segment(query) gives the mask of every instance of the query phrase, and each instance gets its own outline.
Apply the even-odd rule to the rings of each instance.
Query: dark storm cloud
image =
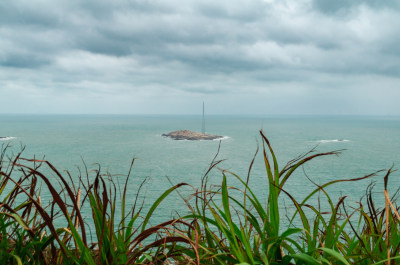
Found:
[[[208,97],[226,95],[233,102],[252,96],[256,100],[265,97],[283,98],[290,97],[305,98],[321,94],[316,90],[327,91],[347,90],[349,96],[356,98],[359,92],[358,86],[371,85],[371,76],[390,93],[397,89],[400,70],[400,25],[399,20],[400,14],[398,1],[325,1],[321,0],[281,1],[265,0],[207,1],[166,1],[148,0],[126,1],[53,1],[42,0],[38,1],[1,1],[0,6],[0,92],[12,96],[21,91],[29,91],[25,96],[33,95],[46,101],[62,94],[66,100],[77,102],[81,99],[101,99],[97,104],[109,104],[111,112],[132,112],[128,106],[134,105],[138,108],[163,111],[161,100],[173,101],[178,105],[185,101],[197,101],[201,96]],[[97,111],[102,109],[89,101],[87,107],[82,106],[80,110],[84,112],[91,107]],[[135,104],[122,103],[128,98],[138,99]],[[253,105],[248,98],[250,113]],[[126,109],[119,110],[124,104]]]
[[[1,65],[5,67],[27,68],[39,68],[39,67],[50,63],[50,60],[46,59],[41,56],[36,54],[32,54],[16,53],[12,54],[10,53],[5,56],[2,61]]]
[[[313,0],[313,6],[318,10],[324,13],[329,14],[335,14],[348,15],[348,13],[357,8],[364,5],[375,9],[390,8],[394,8],[398,9],[400,6],[399,0],[389,0],[385,1],[377,0],[350,0],[352,1],[344,0],[327,1],[325,0]]]

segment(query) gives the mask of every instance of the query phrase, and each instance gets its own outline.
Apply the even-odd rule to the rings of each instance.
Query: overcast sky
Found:
[[[152,114],[200,114],[202,102],[206,101],[206,113],[213,114],[355,114],[400,115],[400,1],[380,0],[291,0],[157,0],[117,1],[37,0],[33,1],[1,0],[0,5],[0,113],[101,113]]]

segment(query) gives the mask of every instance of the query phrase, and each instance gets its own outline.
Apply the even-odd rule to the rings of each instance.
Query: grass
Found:
[[[250,174],[257,152],[250,165],[248,175],[243,178],[232,172],[219,169],[220,160],[214,159],[200,186],[195,190],[190,200],[182,197],[190,213],[152,226],[150,221],[161,202],[173,192],[179,192],[180,187],[189,184],[183,183],[173,185],[152,202],[151,206],[145,210],[139,196],[144,183],[138,185],[135,199],[128,201],[127,188],[131,173],[131,169],[122,188],[107,175],[101,174],[100,168],[94,171],[85,170],[83,174],[73,177],[67,172],[60,173],[49,161],[23,159],[20,154],[10,155],[9,146],[3,146],[0,156],[0,264],[248,264],[398,264],[400,260],[400,250],[399,215],[395,200],[397,192],[390,197],[387,189],[390,176],[394,170],[380,171],[362,177],[332,181],[322,185],[315,184],[315,189],[300,201],[285,190],[285,185],[302,166],[318,158],[340,154],[340,151],[318,153],[315,149],[292,160],[281,168],[272,147],[264,132],[260,132],[266,176],[269,190],[263,195],[255,194],[249,184]],[[357,205],[349,206],[345,203],[345,196],[334,202],[327,191],[327,187],[347,182],[355,182],[383,174],[385,204],[378,206],[374,197],[374,185],[365,186],[366,196]],[[208,185],[208,174],[213,170],[220,170],[222,179],[219,186]],[[295,209],[288,216],[283,215],[285,208],[281,198],[289,200]],[[52,196],[50,202],[44,203],[40,194],[45,191]],[[327,200],[328,209],[320,209],[319,200]],[[231,179],[236,179],[237,186],[229,186]],[[91,211],[90,219],[85,214],[85,209]]]

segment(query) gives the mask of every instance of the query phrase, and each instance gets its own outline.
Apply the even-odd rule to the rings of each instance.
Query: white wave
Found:
[[[339,142],[348,142],[351,140],[341,139],[334,139],[332,140],[319,140],[318,142],[322,143],[326,143]]]
[[[15,137],[0,137],[0,141],[6,141],[11,140],[17,138]]]
[[[215,139],[212,141],[226,140],[232,138],[228,136],[223,136],[220,138]]]

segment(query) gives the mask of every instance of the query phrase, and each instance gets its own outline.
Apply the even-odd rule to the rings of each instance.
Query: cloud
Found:
[[[215,113],[236,113],[235,103],[241,105],[240,111],[248,113],[338,113],[335,104],[342,106],[340,113],[363,113],[400,114],[396,108],[379,109],[381,97],[369,99],[375,102],[371,110],[361,88],[368,86],[368,93],[385,85],[386,95],[397,95],[400,66],[400,24],[398,20],[400,9],[397,1],[333,1],[311,0],[291,1],[287,0],[183,1],[138,0],[134,1],[27,1],[17,0],[0,2],[0,93],[8,98],[5,112],[21,112],[20,104],[28,105],[22,112],[91,113],[198,113],[197,103],[204,100],[221,105],[214,108]],[[342,97],[344,93],[360,107],[354,108]],[[270,107],[264,107],[266,101],[274,100]],[[290,101],[294,103],[284,108],[278,107]],[[59,102],[52,105],[44,102]]]
[[[396,9],[400,8],[399,2],[395,0],[382,1],[376,0],[356,0],[352,1],[342,0],[331,1],[317,0],[313,0],[313,7],[317,10],[326,14],[333,15],[349,15],[356,10],[362,6],[365,6],[374,9],[391,9],[395,8]]]

